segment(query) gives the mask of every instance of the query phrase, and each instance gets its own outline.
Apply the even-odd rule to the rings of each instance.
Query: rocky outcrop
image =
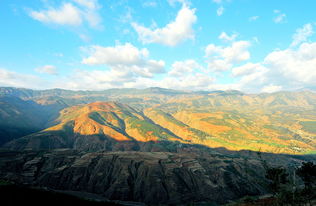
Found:
[[[162,152],[116,152],[82,153],[72,150],[57,150],[48,152],[0,152],[0,178],[18,183],[64,191],[77,191],[93,193],[111,200],[116,200],[140,202],[152,205],[165,204],[181,204],[193,202],[209,202],[224,203],[248,195],[260,195],[266,193],[266,181],[264,177],[264,170],[260,160],[251,157],[247,159],[233,155],[226,155],[203,152],[182,152],[178,153]],[[299,164],[301,160],[295,158],[288,161]]]

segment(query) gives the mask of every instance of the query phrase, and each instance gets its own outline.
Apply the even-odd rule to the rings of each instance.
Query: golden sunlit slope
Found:
[[[246,95],[241,93],[229,94],[220,92],[206,95],[194,95],[171,99],[164,104],[158,105],[153,108],[145,110],[145,113],[154,121],[164,127],[168,128],[180,137],[187,136],[187,128],[189,128],[204,132],[196,142],[212,147],[222,146],[232,150],[248,149],[251,150],[279,153],[289,153],[293,154],[304,153],[316,153],[316,130],[316,94],[312,92],[281,92],[272,94]],[[175,129],[177,124],[169,123],[171,118],[173,122],[179,122],[183,125],[181,129]],[[169,115],[162,115],[162,110]]]
[[[211,147],[225,147],[231,150],[236,150],[247,149],[252,150],[279,153],[308,153],[316,150],[315,141],[312,133],[306,133],[298,123],[294,123],[289,125],[275,119],[280,116],[276,114],[272,116],[264,114],[258,111],[254,112],[250,115],[245,114],[241,114],[235,111],[216,111],[212,112],[193,110],[182,110],[172,114],[166,113],[159,109],[151,109],[145,110],[145,114],[157,124],[168,129],[178,136],[191,143],[205,145]],[[294,118],[288,115],[289,118]]]
[[[180,139],[158,125],[153,123],[143,115],[143,114],[128,106],[123,104],[112,102],[96,102],[90,104],[71,107],[61,111],[61,114],[57,121],[60,121],[60,123],[50,128],[46,129],[46,131],[56,131],[61,130],[64,126],[70,122],[73,122],[73,131],[75,134],[86,135],[97,135],[95,134],[103,135],[118,141],[130,141],[128,140],[145,141],[170,140]]]
[[[247,149],[252,150],[279,153],[303,153],[315,151],[315,140],[311,134],[308,134],[301,130],[297,123],[288,124],[276,119],[281,117],[285,114],[267,115],[258,111],[252,111],[250,114],[240,113],[236,111],[225,110],[214,112],[207,112],[184,110],[172,114],[175,118],[183,122],[191,127],[207,133],[211,138],[206,139],[204,144],[209,146],[218,145],[223,146],[229,149],[234,150]],[[294,117],[288,115],[289,119]]]
[[[81,149],[93,151],[110,147],[109,142],[134,142],[163,141],[171,141],[182,140],[178,136],[154,123],[140,112],[124,104],[112,102],[96,102],[91,104],[73,106],[62,110],[59,117],[56,121],[56,125],[48,128],[40,132],[32,134],[8,143],[5,147],[13,149],[43,149],[64,148],[71,147],[77,149]]]

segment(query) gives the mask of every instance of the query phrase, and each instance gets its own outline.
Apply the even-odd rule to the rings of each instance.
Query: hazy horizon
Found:
[[[210,92],[208,93],[217,92],[224,92],[235,91],[240,92],[244,94],[265,94],[263,93],[270,94],[282,92],[302,92],[307,91],[316,92],[316,88],[303,88],[292,90],[282,90],[270,92],[263,92],[259,91],[255,92],[247,92],[240,90],[234,89],[230,89],[222,90],[218,89],[210,90],[212,89],[206,90],[201,90],[203,89],[198,90],[180,89],[166,88],[160,87],[156,87],[136,88],[127,88],[129,87],[121,88],[117,88],[97,89],[94,90],[90,89],[71,89],[57,88],[59,87],[53,88],[41,89],[21,87],[4,86],[0,86],[0,89],[3,88],[23,89],[37,91],[59,90],[62,90],[76,92],[99,92],[111,90],[125,90],[123,89],[130,90],[142,90],[155,89],[159,89],[175,91],[191,93],[200,92]]]

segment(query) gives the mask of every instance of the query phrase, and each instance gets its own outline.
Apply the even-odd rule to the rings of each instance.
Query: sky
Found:
[[[159,87],[183,90],[239,90],[250,93],[266,92],[270,93],[285,90],[297,90],[307,88],[316,88],[316,36],[314,31],[316,26],[316,0],[160,0],[0,0],[0,86],[7,86],[40,89],[58,88],[76,90],[102,90],[112,88],[136,88]]]

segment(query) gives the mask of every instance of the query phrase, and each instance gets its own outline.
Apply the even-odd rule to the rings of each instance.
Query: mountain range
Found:
[[[56,192],[105,203],[105,205],[183,205],[191,203],[214,205],[224,204],[248,196],[260,197],[271,192],[269,188],[270,182],[265,175],[268,168],[283,168],[289,171],[289,179],[296,178],[294,170],[307,161],[316,162],[316,94],[312,89],[292,92],[287,91],[274,93],[248,94],[238,91],[182,91],[159,88],[135,89],[113,89],[101,91],[74,91],[57,89],[47,90],[37,90],[1,87],[0,95],[0,190],[9,191],[2,184],[15,184],[18,188],[22,185],[27,186],[23,191],[27,192],[29,187],[52,192],[53,197]],[[302,185],[302,181],[298,179],[294,184]],[[14,192],[14,187],[8,187]]]
[[[276,153],[305,154],[316,153],[316,93],[311,91],[284,92],[257,94],[246,94],[239,91],[179,91],[160,88],[136,89],[113,89],[102,91],[73,91],[57,89],[49,90],[36,90],[12,88],[0,88],[0,130],[3,147],[14,150],[71,148],[85,151],[116,150],[144,150],[142,146],[144,142],[170,142],[178,144],[190,144],[206,146],[211,148],[224,147],[230,150],[250,150]]]

